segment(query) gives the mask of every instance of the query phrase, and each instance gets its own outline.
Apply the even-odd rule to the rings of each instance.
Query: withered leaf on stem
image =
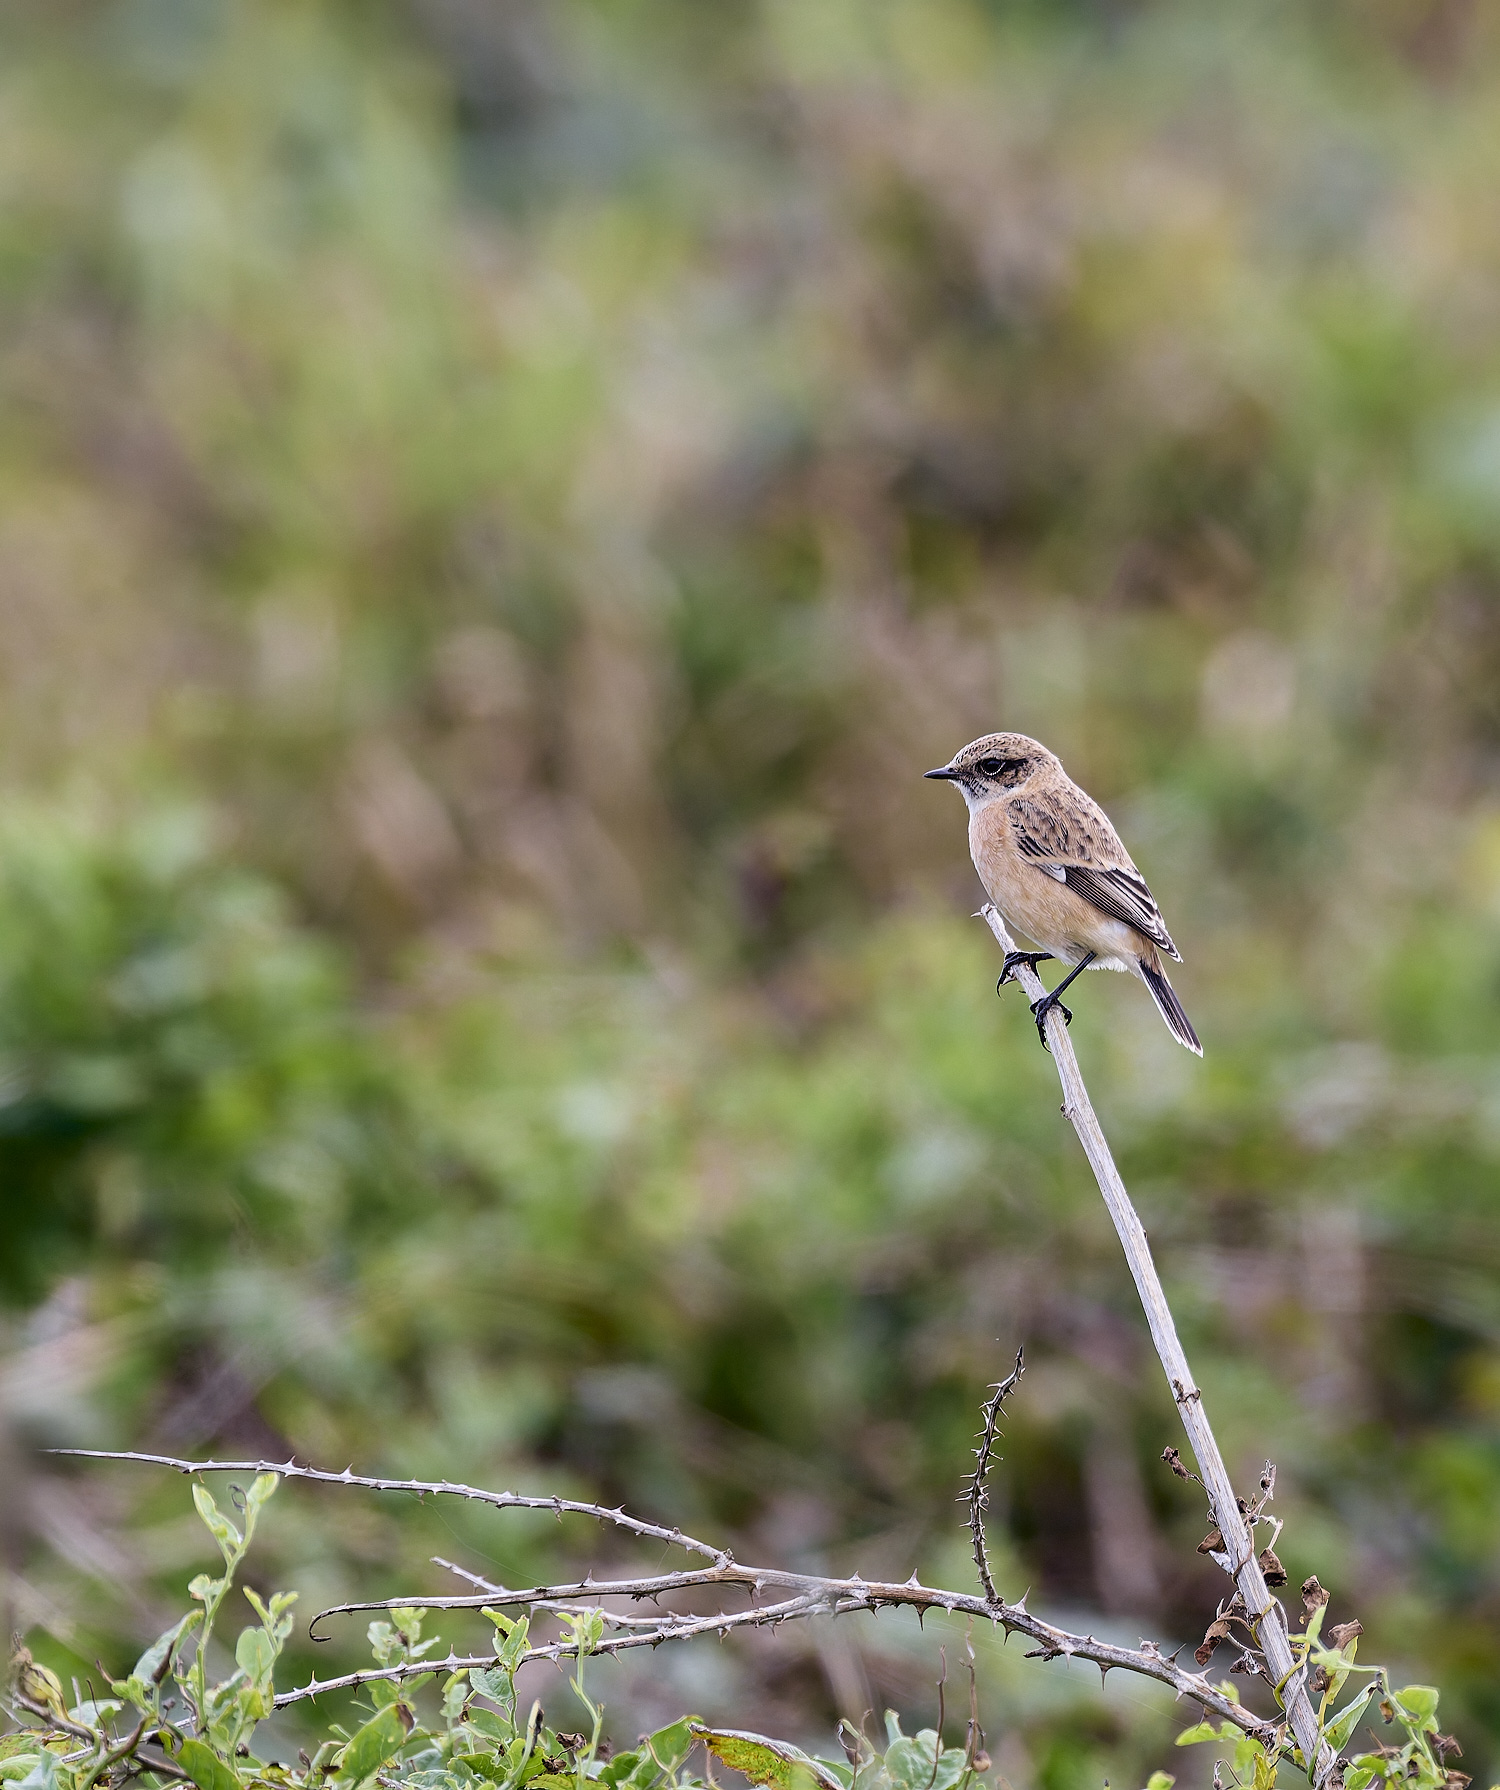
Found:
[[[1445,1761],[1450,1757],[1463,1757],[1463,1750],[1456,1736],[1437,1734],[1432,1737],[1432,1744],[1440,1759]]]
[[[1223,1552],[1225,1547],[1223,1537],[1220,1530],[1215,1526],[1198,1546],[1197,1551],[1201,1554],[1207,1554]]]
[[[1272,1548],[1268,1547],[1259,1554],[1258,1561],[1268,1588],[1275,1589],[1285,1586],[1288,1580],[1287,1572]]]
[[[1230,1620],[1227,1616],[1220,1616],[1211,1623],[1205,1633],[1203,1640],[1195,1650],[1195,1658],[1200,1665],[1207,1665],[1220,1642],[1229,1634],[1231,1625]]]
[[[1446,1790],[1466,1790],[1472,1781],[1471,1776],[1460,1771],[1455,1770],[1446,1772]]]
[[[1331,1645],[1337,1648],[1343,1648],[1363,1633],[1362,1625],[1356,1618],[1329,1628],[1328,1639]]]
[[[1312,1695],[1319,1696],[1329,1689],[1330,1680],[1325,1667],[1319,1666],[1315,1671],[1309,1685],[1309,1689]]]
[[[1327,1605],[1331,1594],[1322,1586],[1316,1576],[1309,1576],[1301,1585],[1301,1596],[1305,1614],[1308,1618],[1318,1609]]]
[[[1171,1446],[1163,1448],[1162,1458],[1174,1475],[1184,1480],[1191,1480],[1194,1476],[1184,1464],[1177,1449]]]

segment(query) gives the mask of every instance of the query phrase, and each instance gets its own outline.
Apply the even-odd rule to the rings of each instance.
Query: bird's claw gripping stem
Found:
[[[997,995],[1006,983],[1013,979],[1016,968],[1023,963],[1035,970],[1040,962],[1053,960],[1054,954],[1047,952],[1033,952],[1011,951],[1006,954],[1000,975],[996,983]]]
[[[1059,998],[1061,990],[1057,989],[1031,1004],[1030,1010],[1037,1026],[1039,1038],[1045,1049],[1050,1050],[1046,1033],[1046,1020],[1048,1015],[1054,1008],[1063,1015],[1066,1027],[1071,1025],[1072,1015],[1071,1011]]]

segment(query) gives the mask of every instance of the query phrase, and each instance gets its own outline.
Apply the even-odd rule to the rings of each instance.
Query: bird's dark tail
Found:
[[[1201,1043],[1175,991],[1160,966],[1143,957],[1140,961],[1141,974],[1168,1028],[1181,1044],[1201,1057],[1203,1052]]]

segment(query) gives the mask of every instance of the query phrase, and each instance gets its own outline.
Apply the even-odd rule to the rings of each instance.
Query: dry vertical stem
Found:
[[[1246,1517],[1237,1498],[1181,1343],[1140,1221],[1095,1114],[1061,1013],[1054,1007],[1046,1018],[1047,1038],[1063,1090],[1063,1111],[1079,1137],[1125,1252],[1155,1346],[1184,1425],[1209,1500],[1212,1519],[1225,1542],[1229,1567],[1245,1606],[1249,1622],[1275,1683],[1279,1684],[1284,1709],[1314,1784],[1321,1786],[1336,1764],[1332,1750],[1320,1741],[1316,1716],[1292,1652],[1283,1609],[1268,1590]],[[989,903],[979,911],[1006,954],[1017,949],[998,911]],[[1034,968],[1022,961],[1013,973],[1032,1003],[1047,993]]]

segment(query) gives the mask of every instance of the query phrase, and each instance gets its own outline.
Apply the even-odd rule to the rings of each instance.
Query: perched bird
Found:
[[[925,777],[954,782],[968,806],[970,854],[983,885],[1003,918],[1045,949],[1008,954],[1000,980],[1003,985],[1019,962],[1036,963],[1054,958],[1071,967],[1069,975],[1031,1008],[1044,1044],[1046,1014],[1056,1005],[1070,1023],[1071,1014],[1059,996],[1085,968],[1127,971],[1144,981],[1171,1033],[1187,1048],[1201,1056],[1202,1045],[1163,969],[1161,952],[1181,962],[1155,901],[1105,813],[1067,775],[1057,757],[1035,740],[1017,733],[996,733],[977,738]]]

